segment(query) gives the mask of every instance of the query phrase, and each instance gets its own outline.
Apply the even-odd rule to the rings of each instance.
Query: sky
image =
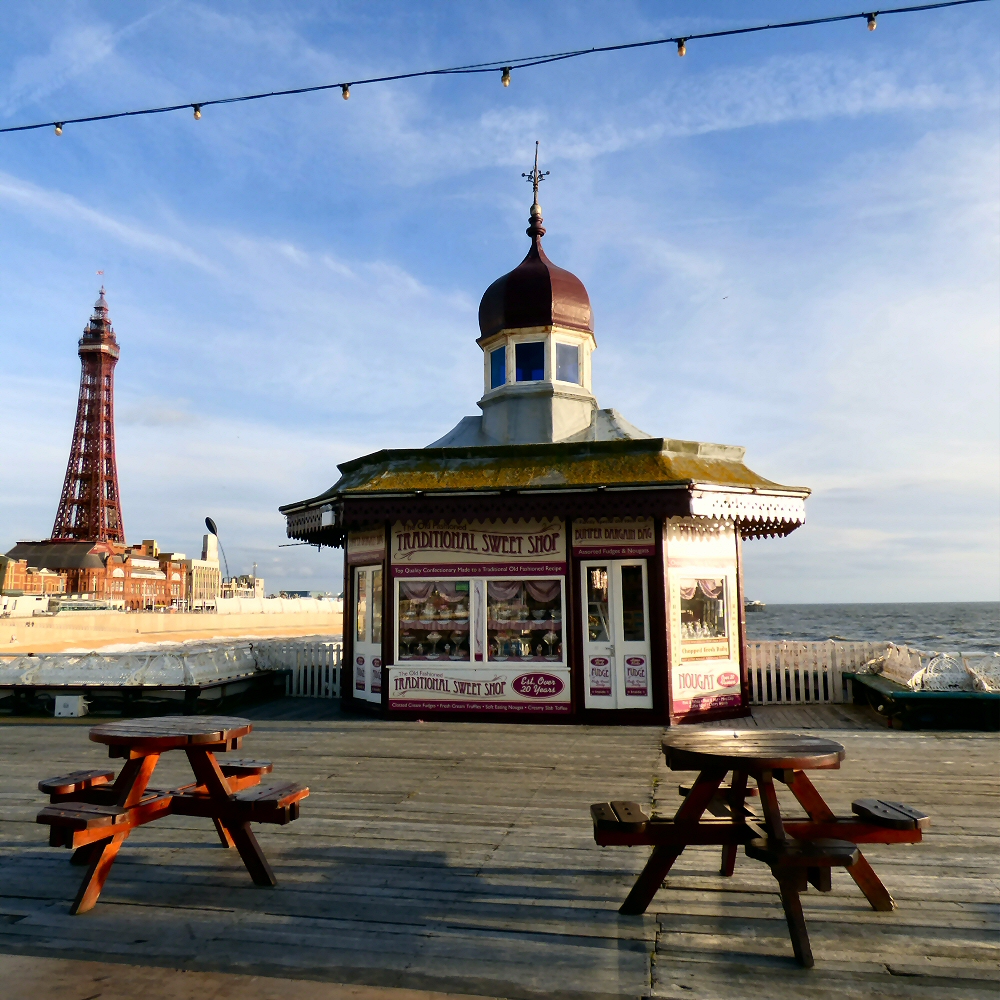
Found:
[[[773,603],[997,600],[1000,596],[1000,46],[1000,4],[990,3],[881,18],[874,33],[861,21],[689,43],[683,59],[672,45],[598,55],[515,72],[507,89],[495,73],[354,87],[347,102],[338,90],[178,113],[0,135],[0,547],[50,535],[70,445],[79,379],[76,345],[103,281],[122,352],[116,375],[117,453],[126,537],[199,556],[205,515],[215,518],[232,573],[258,568],[268,589],[341,590],[340,550],[289,547],[278,505],[321,494],[338,478],[337,463],[387,447],[423,447],[473,412],[483,387],[476,312],[484,289],[524,257],[530,189],[522,179],[540,140],[546,253],[586,283],[595,314],[594,390],[599,401],[652,435],[744,445],[749,467],[775,482],[811,487],[806,524],[788,537],[745,544],[747,596]],[[858,10],[851,2],[606,2],[86,3],[6,5],[0,44],[0,127]]]

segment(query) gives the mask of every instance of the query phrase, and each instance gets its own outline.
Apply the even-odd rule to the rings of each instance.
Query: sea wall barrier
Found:
[[[30,687],[68,690],[105,687],[180,688],[230,683],[263,673],[283,672],[285,696],[332,699],[341,697],[344,643],[339,639],[313,636],[301,638],[267,638],[237,643],[216,642],[132,652],[0,656],[0,688]],[[943,654],[880,642],[799,642],[755,640],[747,643],[750,705],[850,704],[854,699],[851,674],[872,672],[915,690],[946,690],[996,691],[999,655],[971,654]]]

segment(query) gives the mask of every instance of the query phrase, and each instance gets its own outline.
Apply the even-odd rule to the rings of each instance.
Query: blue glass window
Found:
[[[556,348],[556,380],[580,384],[579,349],[577,345],[557,343]]]
[[[531,381],[539,381],[544,379],[544,342],[530,342],[515,344],[515,358],[516,382]]]
[[[494,389],[505,384],[506,380],[506,347],[500,347],[490,352],[491,385],[491,389]]]

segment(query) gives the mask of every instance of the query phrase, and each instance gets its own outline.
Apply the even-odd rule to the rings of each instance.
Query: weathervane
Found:
[[[534,198],[534,202],[538,204],[538,188],[540,183],[549,175],[550,171],[540,172],[538,166],[539,141],[536,139],[536,146],[533,170],[529,173],[522,173],[522,177],[532,183]]]

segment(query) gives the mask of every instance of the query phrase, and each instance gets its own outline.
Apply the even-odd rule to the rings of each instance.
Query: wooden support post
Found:
[[[731,788],[728,801],[734,823],[743,823],[745,815],[744,810],[748,778],[747,773],[734,771],[732,775]],[[723,846],[721,853],[721,859],[720,874],[725,877],[731,877],[734,871],[738,845],[734,843]]]
[[[884,912],[892,911],[896,906],[894,899],[862,853],[857,862],[847,870],[870,903],[873,909]],[[831,822],[835,820],[835,814],[825,802],[807,775],[801,771],[794,771],[788,785],[794,796],[814,822]]]
[[[622,915],[638,915],[644,913],[677,857],[682,853],[683,848],[656,846],[653,850],[644,868],[619,911]],[[674,817],[674,823],[696,823],[711,801],[727,772],[723,770],[712,769],[702,771]]]
[[[249,822],[235,823],[215,818],[216,827],[221,839],[224,831],[238,851],[255,885],[272,887],[276,885],[276,879],[250,827]],[[229,783],[222,773],[214,753],[194,746],[184,749],[198,783],[205,785],[212,801],[223,811],[231,799],[232,793]]]
[[[877,911],[888,912],[896,908],[895,901],[863,855],[859,853],[859,859],[847,870],[869,902],[873,909]]]
[[[220,819],[216,817],[212,820],[223,847],[228,848],[234,847],[234,840],[225,826]]]
[[[799,896],[799,886],[794,874],[784,872],[779,875],[776,871],[774,876],[778,881],[780,896],[796,960],[805,968],[811,968],[814,964],[810,943]]]
[[[71,915],[87,912],[94,907],[106,881],[121,845],[128,836],[128,832],[124,832],[92,845],[92,852],[88,869],[70,909]]]

